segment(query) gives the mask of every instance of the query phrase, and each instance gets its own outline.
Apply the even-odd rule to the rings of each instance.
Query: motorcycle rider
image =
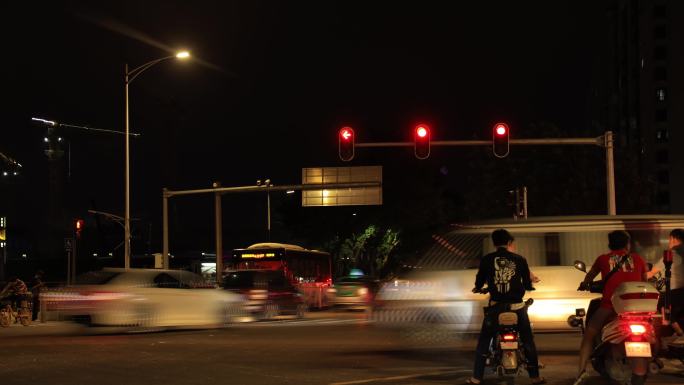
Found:
[[[682,330],[684,319],[684,229],[679,228],[671,231],[669,235],[669,243],[668,248],[673,251],[673,257],[671,269],[671,279],[670,284],[671,290],[670,294],[671,312],[671,326],[674,332],[679,336],[684,336],[684,331]],[[648,274],[649,278],[665,270],[664,262],[662,258],[656,263]],[[684,339],[680,339],[684,343]]]
[[[491,341],[495,334],[499,312],[493,309],[500,308],[505,311],[505,305],[522,303],[525,291],[533,290],[530,271],[526,259],[515,253],[514,237],[506,229],[497,229],[491,235],[493,243],[497,250],[481,258],[473,292],[479,292],[486,282],[490,295],[490,311],[486,311],[478,341],[472,377],[465,381],[469,384],[481,384],[484,374],[486,357]],[[528,364],[527,369],[533,385],[538,385],[546,383],[545,379],[539,376],[538,358],[526,307],[516,311],[518,318],[518,328]]]
[[[580,349],[579,372],[573,385],[579,385],[587,375],[586,367],[592,352],[594,339],[601,331],[604,325],[616,315],[612,303],[611,298],[615,289],[623,282],[647,280],[647,269],[643,258],[635,253],[631,253],[630,236],[626,231],[616,230],[608,234],[610,252],[597,257],[592,267],[585,277],[578,290],[589,290],[590,284],[600,272],[603,279],[619,262],[623,265],[611,276],[608,282],[604,282],[604,287],[600,306],[591,316],[587,322]],[[645,368],[635,369],[634,374],[641,377],[645,375]]]
[[[15,276],[11,276],[6,285],[0,293],[0,298],[7,296],[14,310],[18,308],[21,300],[25,297],[28,292],[28,289],[26,285],[22,280]],[[16,319],[15,322],[19,322]]]

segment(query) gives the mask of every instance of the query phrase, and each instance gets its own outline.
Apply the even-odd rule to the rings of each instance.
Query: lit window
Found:
[[[665,101],[666,94],[666,90],[664,88],[660,88],[656,90],[656,94],[657,100],[658,101],[662,102]]]
[[[658,141],[663,142],[667,142],[669,139],[669,133],[667,129],[661,129],[656,132],[656,137]]]

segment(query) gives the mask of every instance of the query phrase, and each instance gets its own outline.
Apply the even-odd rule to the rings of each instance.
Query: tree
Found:
[[[400,243],[399,232],[389,228],[383,231],[378,226],[372,225],[368,225],[364,229],[345,238],[341,238],[337,235],[323,245],[332,254],[335,274],[335,276],[340,276],[347,275],[352,268],[359,268],[373,276],[385,272],[388,263],[395,252]]]

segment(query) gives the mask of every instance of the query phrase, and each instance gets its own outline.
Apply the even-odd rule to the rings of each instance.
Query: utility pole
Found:
[[[216,246],[216,283],[220,286],[222,282],[223,262],[223,253],[222,230],[222,196],[219,192],[214,193],[215,205],[215,228],[216,234],[215,238]],[[221,188],[221,183],[217,181],[212,184],[213,188]]]
[[[616,208],[615,185],[614,172],[613,135],[612,131],[607,131],[604,136],[604,142],[603,146],[605,149],[606,155],[606,177],[607,195],[608,215],[616,215]]]
[[[514,190],[508,191],[511,196],[511,206],[513,206],[513,218],[516,220],[520,218],[527,219],[528,217],[528,198],[527,189],[527,186],[517,187]]]

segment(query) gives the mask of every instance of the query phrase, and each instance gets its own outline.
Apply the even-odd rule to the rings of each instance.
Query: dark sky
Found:
[[[473,2],[413,1],[401,2],[336,1],[155,1],[75,2],[63,1],[7,12],[5,37],[15,55],[5,55],[11,70],[5,74],[11,86],[10,120],[5,121],[0,149],[25,163],[25,174],[17,204],[34,207],[45,198],[47,167],[42,140],[45,129],[30,122],[32,116],[107,129],[123,130],[123,63],[135,66],[170,53],[160,46],[189,48],[197,60],[190,62],[167,61],[147,71],[131,85],[131,128],[143,136],[133,140],[132,180],[133,214],[159,223],[161,188],[203,188],[216,179],[227,185],[244,185],[269,176],[276,184],[299,183],[301,167],[338,166],[336,132],[343,124],[355,127],[358,141],[410,140],[410,129],[416,121],[428,122],[433,128],[433,140],[487,138],[495,121],[508,121],[516,137],[525,137],[524,127],[534,122],[549,121],[569,135],[587,132],[589,121],[588,100],[595,38],[603,7],[592,1],[481,1]],[[71,144],[71,176],[68,182],[69,206],[79,214],[94,206],[103,211],[123,212],[123,136],[61,130]],[[409,151],[375,153],[359,151],[353,165],[414,162]],[[188,203],[186,219],[201,222],[200,228],[212,229],[210,203]],[[444,159],[427,161],[430,167],[441,168]],[[235,211],[241,213],[254,202],[247,200]]]

